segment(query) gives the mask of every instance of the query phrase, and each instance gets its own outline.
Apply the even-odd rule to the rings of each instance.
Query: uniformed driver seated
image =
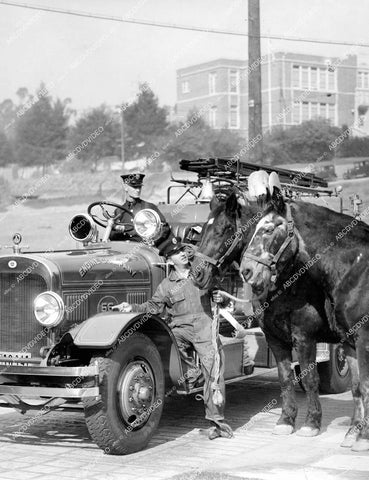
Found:
[[[136,231],[133,225],[134,216],[141,210],[146,209],[151,209],[157,212],[163,225],[161,236],[155,240],[154,245],[158,246],[168,238],[173,236],[170,227],[165,218],[156,205],[153,204],[140,198],[144,175],[139,173],[133,173],[131,174],[120,175],[123,181],[123,189],[124,193],[123,197],[125,201],[122,206],[131,212],[131,214],[123,210],[122,210],[119,218],[110,235],[110,240],[115,241],[121,241],[128,240],[140,242],[142,240]],[[119,213],[118,208],[116,213]]]

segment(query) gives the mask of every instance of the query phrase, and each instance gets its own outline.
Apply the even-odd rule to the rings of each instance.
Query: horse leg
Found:
[[[282,413],[273,431],[273,434],[278,435],[287,435],[294,432],[295,422],[297,414],[297,406],[293,381],[294,375],[291,367],[292,357],[292,349],[273,338],[266,336],[268,343],[276,359],[279,379],[281,387],[282,407]]]
[[[343,345],[351,376],[351,387],[354,404],[354,410],[349,430],[348,430],[342,443],[341,442],[341,447],[346,447],[351,448],[357,440],[359,434],[359,430],[358,426],[360,426],[364,417],[363,403],[360,388],[360,384],[358,364],[356,352],[349,344],[345,343]]]
[[[296,341],[295,347],[296,349],[301,372],[300,375],[304,387],[306,392],[307,402],[307,412],[304,424],[296,433],[300,436],[311,437],[318,435],[320,431],[322,414],[321,406],[319,398],[319,376],[317,371],[316,356],[316,341],[311,338],[304,338]]]
[[[363,326],[359,329],[358,338],[356,342],[356,347],[358,362],[360,386],[360,391],[363,404],[363,417],[360,423],[356,424],[356,429],[359,433],[358,437],[352,448],[353,451],[365,451],[369,450],[369,331],[365,331]]]

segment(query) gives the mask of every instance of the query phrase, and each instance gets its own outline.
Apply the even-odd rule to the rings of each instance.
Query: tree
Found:
[[[16,113],[17,119],[15,125],[16,157],[19,163],[23,165],[47,165],[64,158],[65,154],[69,115],[68,107],[69,99],[62,101],[58,99],[54,101],[48,93],[48,89],[42,83],[35,96],[28,95],[26,89],[19,89],[18,92],[22,102]]]
[[[4,132],[0,131],[0,166],[4,166],[6,165],[14,162],[14,158],[12,146],[10,142],[6,136]]]
[[[166,138],[166,142],[162,139],[161,141],[162,145],[168,145],[165,149],[163,155],[171,164],[173,168],[178,168],[178,161],[181,159],[195,159],[201,157],[231,157],[239,153],[245,141],[235,132],[225,129],[220,130],[212,129],[196,111],[193,111],[188,114],[186,121],[169,129]]]
[[[265,135],[264,140],[264,155],[269,158],[272,164],[289,163],[312,163],[322,160],[329,160],[333,157],[335,153],[334,149],[330,149],[329,145],[336,140],[342,131],[337,127],[332,126],[329,122],[323,119],[310,120],[284,130],[278,128],[274,130],[269,134]]]
[[[4,132],[6,136],[9,140],[14,140],[14,125],[16,121],[16,106],[11,99],[5,99],[0,105],[0,131]]]
[[[113,111],[105,105],[102,105],[86,112],[79,118],[74,128],[72,128],[68,139],[68,145],[69,155],[79,158],[83,165],[88,166],[92,171],[96,171],[99,162],[103,157],[115,155],[119,153],[120,125]]]
[[[344,139],[339,145],[337,149],[337,156],[344,157],[356,157],[369,156],[369,137],[349,137],[348,138],[346,134]],[[343,132],[345,131],[343,128]],[[346,131],[347,133],[347,126]]]
[[[132,159],[143,157],[150,157],[154,151],[157,138],[164,135],[168,126],[166,109],[158,106],[158,99],[147,84],[140,84],[136,100],[125,108],[124,112],[125,132],[125,151],[127,158]]]

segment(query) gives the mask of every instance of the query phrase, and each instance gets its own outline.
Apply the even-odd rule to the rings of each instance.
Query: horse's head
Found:
[[[207,222],[203,227],[201,240],[195,257],[192,263],[192,274],[197,284],[201,288],[210,288],[214,280],[220,271],[225,271],[228,266],[239,256],[242,250],[241,205],[235,190],[225,200],[221,202],[214,197],[210,205],[211,211]]]
[[[297,252],[299,244],[297,235],[295,231],[291,213],[291,208],[289,203],[284,201],[280,188],[273,186],[271,196],[268,190],[266,198],[266,207],[247,248],[243,254],[240,269],[241,277],[252,286],[253,292],[259,299],[264,299],[268,292],[276,289],[276,281],[288,265],[292,264]]]

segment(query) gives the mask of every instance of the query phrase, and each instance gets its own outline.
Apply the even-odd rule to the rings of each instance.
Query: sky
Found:
[[[16,91],[21,87],[26,87],[33,93],[43,80],[53,97],[71,98],[73,108],[80,112],[104,103],[113,106],[134,100],[140,82],[146,81],[158,96],[160,104],[174,106],[176,99],[176,69],[194,64],[219,58],[247,59],[247,38],[114,22],[39,11],[5,5],[0,2],[0,102],[7,98],[16,99]],[[21,0],[17,2],[84,12],[198,27],[247,32],[247,0],[38,0]],[[369,43],[367,21],[369,17],[369,1],[335,0],[260,0],[261,33],[309,38]],[[298,52],[340,57],[353,52],[353,47],[273,40],[262,40],[262,52],[273,51]],[[369,62],[369,48],[354,48],[361,61]]]

